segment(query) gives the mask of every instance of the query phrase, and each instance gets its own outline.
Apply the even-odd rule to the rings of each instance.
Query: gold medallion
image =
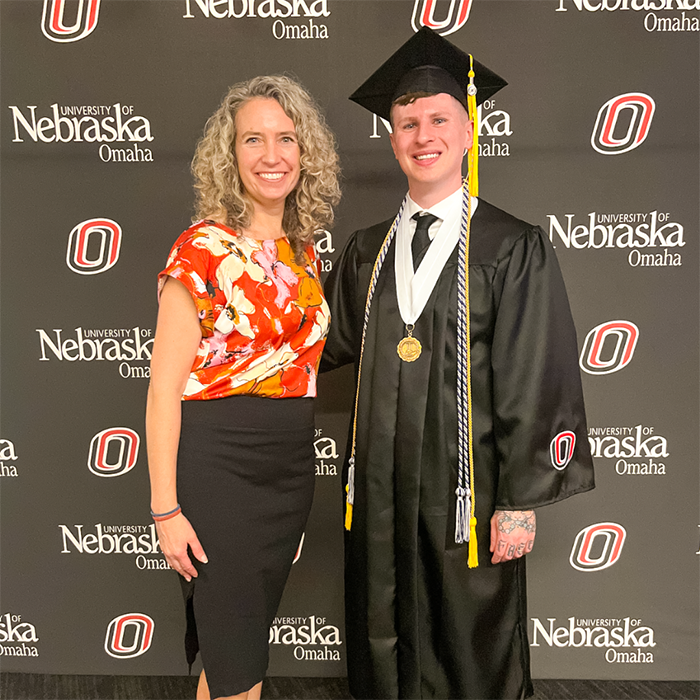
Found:
[[[402,339],[397,346],[397,352],[402,361],[412,362],[419,358],[422,351],[421,343],[415,338],[410,335]]]

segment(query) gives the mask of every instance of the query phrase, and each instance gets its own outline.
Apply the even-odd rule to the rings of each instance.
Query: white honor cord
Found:
[[[458,286],[457,353],[458,357],[457,378],[458,450],[458,479],[456,491],[456,507],[455,540],[459,545],[470,541],[472,518],[474,518],[474,478],[473,459],[471,385],[471,346],[469,291],[469,252],[471,220],[473,213],[471,209],[472,198],[464,195],[459,243]]]

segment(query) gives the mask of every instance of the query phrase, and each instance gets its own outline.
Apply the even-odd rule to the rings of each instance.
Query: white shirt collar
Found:
[[[462,189],[460,185],[460,188],[444,199],[427,209],[420,207],[408,194],[406,207],[404,216],[407,221],[411,221],[413,216],[419,212],[427,212],[437,216],[441,224],[444,222],[450,223],[454,219],[458,219],[461,217],[462,201]],[[440,227],[432,226],[429,233],[431,241],[435,238]],[[412,225],[412,230],[415,230],[415,221]]]

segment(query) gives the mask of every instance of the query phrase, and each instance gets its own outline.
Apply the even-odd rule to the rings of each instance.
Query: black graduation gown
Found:
[[[467,568],[467,546],[454,544],[457,467],[456,348],[457,247],[447,262],[414,331],[424,350],[415,363],[401,362],[395,347],[405,333],[395,292],[394,245],[389,249],[377,284],[365,343],[358,416],[353,526],[346,539],[346,625],[350,689],[355,698],[518,698],[532,695],[527,637],[525,559],[491,565],[489,549],[490,519],[495,509],[524,511],[594,488],[577,356],[577,342],[564,285],[552,246],[541,229],[531,226],[480,200],[471,225],[470,282],[474,461],[479,568]],[[358,361],[365,299],[374,262],[391,220],[353,234],[325,285],[333,319],[322,362],[323,370]],[[574,456],[564,469],[554,469],[549,449],[554,437],[565,430],[576,433]]]

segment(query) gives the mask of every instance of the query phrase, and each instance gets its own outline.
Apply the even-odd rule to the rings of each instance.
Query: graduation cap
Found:
[[[398,98],[411,92],[444,93],[450,94],[467,107],[468,88],[471,82],[476,88],[476,105],[480,104],[506,85],[506,81],[485,66],[429,28],[424,26],[404,44],[350,96],[351,100],[389,121],[392,104]],[[469,76],[473,70],[473,81]]]
[[[508,83],[504,79],[428,27],[423,27],[406,42],[351,95],[350,99],[386,120],[390,120],[391,107],[397,98],[410,93],[449,94],[459,101],[465,108],[474,126],[473,145],[468,155],[469,189],[471,195],[478,196],[478,119],[477,106],[492,96]]]

